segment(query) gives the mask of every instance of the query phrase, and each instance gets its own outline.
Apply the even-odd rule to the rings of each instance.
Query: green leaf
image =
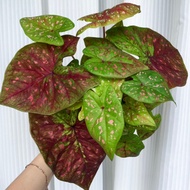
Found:
[[[117,145],[116,155],[118,155],[120,157],[131,157],[138,156],[140,153],[143,148],[144,150],[144,145],[141,140],[137,135],[133,134],[128,134],[130,135],[123,135]]]
[[[153,135],[155,131],[159,128],[161,121],[161,116],[162,115],[158,114],[154,116],[152,116],[156,124],[156,127],[151,129],[150,126],[142,125],[143,126],[138,126],[136,127],[138,136],[143,140],[144,140],[148,138],[152,135]]]
[[[88,15],[78,19],[83,21],[90,22],[92,23],[86,25],[78,30],[77,35],[79,35],[89,28],[94,28],[106,26],[108,25],[117,23],[125,19],[133,16],[138,13],[140,13],[140,6],[134,4],[128,3],[124,3],[117,5],[110,9],[107,9],[102,12]]]
[[[151,116],[142,102],[139,102],[129,97],[126,97],[124,98],[125,104],[123,104],[124,118],[126,123],[127,123],[134,126],[143,125],[148,125],[150,129],[155,128],[156,125],[153,118]]]
[[[86,124],[89,132],[92,137],[99,143],[111,160],[113,159],[115,152],[117,144],[121,136],[123,131],[124,125],[123,113],[121,104],[117,97],[117,95],[114,90],[112,86],[107,86],[101,96],[98,96],[95,92],[91,91],[88,91],[84,96],[83,108],[85,119]]]
[[[62,124],[66,127],[74,126],[77,120],[78,110],[70,111],[72,110],[65,109],[63,110],[62,110],[53,115],[52,119],[55,124]]]
[[[75,103],[66,109],[72,110],[73,110],[73,111],[81,108],[82,107],[82,103],[83,103],[82,99],[79,100]]]
[[[137,74],[133,76],[132,75],[133,80],[130,80],[123,83],[121,87],[121,91],[125,94],[126,94],[132,98],[140,102],[148,103],[152,104],[153,103],[160,102],[162,103],[168,101],[173,101],[173,99],[168,87],[167,84],[162,76],[158,73],[154,71],[148,70],[146,71],[142,71]]]
[[[82,106],[80,111],[78,115],[78,120],[81,121],[85,119],[84,115],[83,106]]]
[[[80,67],[79,62],[79,60],[78,59],[74,59],[67,65],[70,67],[76,68]]]
[[[94,45],[87,46],[83,51],[84,55],[90,58],[85,61],[84,66],[88,71],[95,75],[100,76],[107,78],[125,78],[130,76],[140,71],[148,69],[148,67],[143,64],[136,59],[132,56],[116,48],[112,43],[105,39],[97,38],[90,38],[86,39],[86,44],[92,44]]]
[[[106,38],[110,40],[113,43],[120,49],[131,54],[138,56],[141,61],[145,63],[143,64],[148,64],[149,62],[149,57],[153,56],[154,54],[153,38],[152,40],[149,36],[149,38],[145,35],[143,31],[144,31],[143,28],[138,27],[134,26],[131,26],[127,27],[119,27],[111,28],[110,30],[106,31]]]
[[[123,26],[123,21],[121,21],[112,26],[112,28],[117,27],[123,27],[124,25]]]
[[[188,74],[182,58],[178,50],[174,47],[172,45],[168,40],[158,33],[148,28],[143,28],[135,26],[131,26],[127,27],[116,27],[111,29],[106,32],[106,38],[110,40],[113,43],[120,49],[124,51],[132,54],[138,56],[140,61],[148,66],[152,70],[154,70],[160,73],[168,83],[169,88],[173,88],[177,86],[184,86],[186,83]]]
[[[135,127],[130,125],[125,122],[125,125],[122,136],[125,135],[127,135],[134,134],[136,129],[135,128]]]
[[[56,15],[41,15],[43,16],[30,17],[22,18],[20,21],[20,23],[26,35],[32,40],[38,42],[43,42],[49,44],[58,46],[62,46],[64,43],[63,39],[60,35],[59,33],[62,32],[67,31],[73,28],[74,27],[74,23],[69,19],[68,18]]]
[[[123,95],[123,94],[120,89],[121,86],[124,81],[124,79],[114,79],[100,78],[100,85],[96,86],[98,87],[93,88],[93,91],[97,93],[95,94],[98,94],[98,96],[101,96],[105,90],[105,88],[106,88],[111,85],[114,89],[117,95],[117,97],[121,102]]]

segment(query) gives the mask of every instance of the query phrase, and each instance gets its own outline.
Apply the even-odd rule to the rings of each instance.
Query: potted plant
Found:
[[[21,19],[20,23],[26,35],[36,42],[25,46],[16,53],[6,70],[0,98],[0,104],[12,107],[21,111],[28,112],[31,134],[46,162],[58,179],[76,184],[86,190],[88,189],[99,167],[106,155],[112,160],[115,154],[121,157],[138,156],[144,146],[143,141],[152,135],[158,128],[161,121],[161,114],[153,115],[153,109],[166,101],[174,101],[170,92],[172,88],[185,85],[188,75],[181,56],[168,40],[158,33],[148,28],[143,28],[136,26],[124,26],[123,20],[140,12],[140,6],[128,3],[123,3],[102,12],[85,16],[79,19],[90,23],[78,30],[75,36],[61,33],[70,30],[74,27],[74,23],[68,18],[56,15],[45,15]],[[85,46],[81,59],[76,59],[74,55],[77,48],[78,36],[89,28],[96,28],[103,27],[103,37],[88,37],[84,39]],[[63,60],[63,59],[70,56],[73,60],[63,67]],[[105,30],[106,25],[112,25],[111,29]]]

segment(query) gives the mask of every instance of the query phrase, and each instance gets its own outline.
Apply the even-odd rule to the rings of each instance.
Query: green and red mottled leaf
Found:
[[[140,71],[148,69],[148,67],[143,64],[137,60],[137,59],[130,55],[116,48],[112,43],[105,39],[97,38],[89,38],[91,39],[86,39],[86,44],[92,44],[94,45],[87,46],[83,51],[84,55],[90,58],[86,60],[84,64],[85,69],[86,69],[91,73],[95,75],[104,77],[109,78],[120,78],[120,79],[128,77]]]
[[[80,99],[86,91],[98,84],[97,80],[89,73],[82,68],[66,67],[62,66],[62,59],[65,57],[70,56],[74,54],[76,50],[76,46],[78,39],[77,37],[69,36],[63,36],[65,42],[63,46],[55,46],[42,43],[36,43],[28,45],[21,49],[17,53],[9,65],[6,71],[1,94],[0,97],[0,103],[3,105],[9,106],[22,111],[42,114],[46,115],[50,115],[70,106]]]
[[[121,91],[125,94],[129,96],[137,101],[146,103],[153,104],[159,102],[164,103],[162,102],[170,101],[174,101],[171,94],[166,82],[165,81],[163,77],[158,73],[156,71],[148,70],[146,71],[142,71],[137,74],[133,76],[132,75],[133,80],[126,81],[122,84],[121,89]]]
[[[106,87],[105,88],[103,93],[100,97],[94,92],[93,91],[89,91],[84,95],[83,104],[83,108],[85,120],[88,130],[91,136],[99,143],[111,160],[113,159],[115,152],[117,144],[122,134],[124,126],[123,112],[122,108],[121,103],[118,99],[116,94],[112,86],[111,85]]]
[[[20,19],[20,23],[25,33],[28,37],[34,41],[39,42],[41,42],[49,44],[58,46],[62,46],[64,44],[64,40],[60,35],[59,33],[62,32],[67,31],[73,28],[74,27],[74,23],[69,19],[68,18],[56,15],[43,15],[41,16],[31,17],[27,17]]]
[[[144,145],[142,141],[137,135],[133,134],[128,134],[130,135],[123,135],[117,145],[116,154],[117,156],[122,157],[134,157],[139,155],[142,149],[144,149]]]
[[[173,88],[177,86],[182,86],[186,84],[188,74],[179,51],[173,47],[171,43],[161,35],[154,31],[148,28],[143,28],[135,26],[130,26],[128,27],[121,27],[113,28],[107,31],[107,38],[112,42],[119,48],[134,55],[138,56],[140,61],[147,65],[150,69],[158,72],[164,77],[168,84],[169,88]]]
[[[91,22],[80,29],[78,30],[77,35],[79,35],[89,28],[94,28],[106,26],[108,25],[117,23],[125,19],[133,16],[138,13],[140,13],[140,6],[134,4],[128,3],[123,3],[118,5],[117,5],[110,9],[107,9],[102,12],[88,15],[83,17],[78,20],[80,20],[88,22]]]
[[[80,122],[79,121],[73,122],[73,117],[69,119],[69,116],[73,114],[67,112],[68,116],[65,117],[66,113],[62,113],[49,116],[42,115],[38,114],[29,114],[31,133],[33,138],[37,144],[47,164],[52,170],[56,177],[61,180],[76,184],[86,190],[88,190],[93,179],[100,165],[105,157],[105,153],[98,143],[92,139],[87,129],[84,121]],[[69,125],[72,123],[74,125]]]
[[[123,104],[123,109],[125,122],[129,124],[130,125],[134,126],[145,125],[149,126],[150,129],[155,128],[156,125],[154,120],[147,110],[143,103],[135,100],[129,97],[126,97],[124,98],[125,104]]]

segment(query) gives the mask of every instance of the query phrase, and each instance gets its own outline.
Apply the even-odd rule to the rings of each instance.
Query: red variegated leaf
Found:
[[[31,130],[31,133],[33,138],[37,144],[46,162],[53,172],[58,179],[72,183],[74,183],[86,190],[88,190],[91,183],[100,165],[105,158],[105,154],[103,150],[100,145],[95,142],[89,134],[84,121],[78,121],[73,125],[68,125],[68,116],[67,118],[67,122],[64,121],[65,115],[61,118],[61,116],[59,123],[57,118],[59,115],[46,116],[37,114],[29,114]],[[73,122],[72,117],[70,120],[70,124]]]
[[[107,9],[102,12],[89,15],[83,17],[78,20],[80,20],[92,23],[85,25],[85,26],[78,30],[77,35],[81,34],[82,33],[87,29],[90,28],[94,28],[106,26],[108,25],[117,23],[125,19],[133,16],[138,13],[140,13],[140,6],[134,4],[128,3],[124,3],[117,5],[110,9]]]
[[[86,91],[92,87],[96,86],[97,82],[95,81],[93,76],[88,73],[88,72],[81,68],[67,67],[62,66],[62,59],[67,56],[70,56],[74,54],[76,50],[76,45],[79,38],[72,36],[64,36],[64,45],[59,47],[42,43],[36,43],[28,45],[18,51],[6,70],[5,77],[0,98],[0,103],[4,105],[9,106],[22,111],[43,114],[50,115],[67,107],[71,105],[81,98]]]
[[[147,65],[150,69],[158,72],[164,77],[168,84],[169,88],[173,88],[177,86],[182,86],[186,84],[188,74],[186,68],[184,64],[181,56],[178,50],[172,46],[172,44],[160,34],[148,28],[143,28],[135,26],[128,27],[116,27],[111,29],[107,31],[107,38],[119,48],[134,55],[138,56],[140,61]]]

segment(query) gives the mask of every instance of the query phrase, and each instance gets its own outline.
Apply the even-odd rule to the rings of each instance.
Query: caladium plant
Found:
[[[14,108],[29,113],[29,121],[31,134],[46,162],[58,179],[76,184],[82,188],[88,190],[95,175],[106,155],[112,160],[115,155],[122,157],[138,156],[144,147],[143,141],[152,135],[159,127],[161,120],[161,114],[153,115],[153,109],[163,103],[174,100],[169,89],[179,86],[185,86],[188,74],[180,54],[167,39],[153,30],[136,26],[124,26],[123,20],[140,12],[140,6],[128,3],[123,3],[102,12],[85,16],[80,19],[91,23],[78,30],[76,36],[61,33],[74,28],[74,23],[68,18],[56,15],[45,15],[21,19],[20,23],[26,35],[36,42],[19,49],[7,68],[0,96],[0,104]],[[74,58],[80,34],[89,28],[105,27],[110,24],[114,25],[108,31],[103,30],[104,34],[102,38],[89,36],[84,39],[85,47],[80,60]],[[63,62],[64,57],[71,57],[72,61],[64,67]]]

